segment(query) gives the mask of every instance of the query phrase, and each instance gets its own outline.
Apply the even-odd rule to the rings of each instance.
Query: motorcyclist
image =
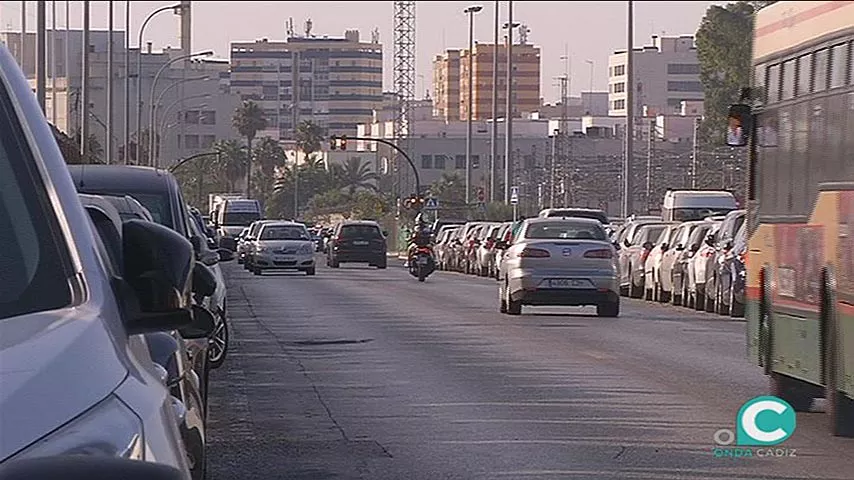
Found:
[[[407,251],[407,266],[413,265],[414,255],[418,247],[432,247],[432,233],[429,226],[424,219],[420,212],[415,219],[415,225],[409,240],[409,245]]]

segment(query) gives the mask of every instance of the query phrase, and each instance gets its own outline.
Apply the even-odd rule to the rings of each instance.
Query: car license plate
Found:
[[[277,255],[276,257],[276,261],[280,261],[280,262],[284,261],[285,262],[290,261],[294,261],[294,257],[290,256],[281,255]]]
[[[427,265],[428,261],[428,258],[422,256],[417,259],[417,263],[420,265]]]
[[[368,245],[370,243],[367,241],[353,241],[353,245],[362,246]]]
[[[550,288],[590,288],[591,286],[590,281],[583,279],[551,279],[547,282]]]

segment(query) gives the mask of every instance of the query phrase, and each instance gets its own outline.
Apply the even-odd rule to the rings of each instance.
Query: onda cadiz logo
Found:
[[[785,448],[769,448],[780,444],[790,437],[794,433],[796,426],[796,413],[789,403],[777,397],[771,396],[760,396],[750,400],[741,407],[736,418],[736,431],[722,429],[715,432],[714,439],[717,445],[713,450],[713,454],[717,457],[753,457],[796,456],[796,450]]]

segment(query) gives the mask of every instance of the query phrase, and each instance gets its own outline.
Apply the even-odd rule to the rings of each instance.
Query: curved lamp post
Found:
[[[473,45],[474,15],[484,8],[479,5],[475,5],[466,8],[463,12],[469,16],[468,69],[467,102],[466,126],[467,124],[466,137],[466,145],[465,200],[467,206],[470,202],[471,190],[471,171],[472,167],[471,163],[472,151],[472,125],[473,115],[472,111],[473,105],[473,83],[474,79],[473,64]]]
[[[209,50],[201,52],[188,54],[175,57],[162,65],[155,75],[153,79],[150,91],[150,96],[149,103],[151,111],[150,115],[149,134],[149,155],[148,164],[153,165],[153,151],[151,148],[153,145],[153,137],[152,133],[154,126],[154,111],[155,107],[154,102],[155,92],[156,86],[160,76],[171,65],[180,61],[199,56],[212,56],[214,51]]]

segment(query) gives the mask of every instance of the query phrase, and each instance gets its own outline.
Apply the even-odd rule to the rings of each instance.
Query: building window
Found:
[[[625,92],[625,82],[621,82],[613,84],[613,93],[621,93]]]
[[[697,81],[667,81],[667,87],[668,91],[693,92],[702,92],[703,90],[701,82]]]
[[[212,147],[216,140],[216,136],[214,135],[203,135],[201,138],[201,148],[205,149],[210,148]]]
[[[625,99],[619,99],[613,101],[613,110],[624,110],[625,108]]]
[[[783,63],[782,68],[783,69],[782,76],[781,96],[781,100],[788,100],[794,98],[795,94],[796,66],[794,59]]]
[[[199,123],[199,111],[191,110],[185,111],[185,115],[184,124],[191,124],[195,125]]]
[[[829,49],[823,49],[814,53],[814,77],[813,92],[820,92],[827,89],[828,77]]]
[[[832,47],[831,53],[831,65],[830,88],[837,88],[845,85],[846,80],[848,56],[848,44],[842,44]]]
[[[667,74],[678,75],[697,75],[700,73],[700,69],[699,64],[668,64],[667,69]]]
[[[799,96],[805,95],[810,93],[811,76],[812,58],[810,55],[803,55],[798,60],[797,88],[796,95]]]
[[[466,156],[464,155],[456,155],[455,158],[455,168],[458,169],[463,169],[463,171],[466,167]]]
[[[185,148],[192,149],[198,149],[199,147],[199,136],[197,135],[186,135],[185,138]]]
[[[446,155],[445,155],[439,154],[441,155],[435,155],[434,158],[434,168],[442,170],[446,168]]]
[[[780,64],[769,66],[768,75],[768,102],[773,103],[779,101],[780,87]]]
[[[433,167],[432,163],[433,159],[432,155],[422,155],[421,158],[421,168],[424,169],[429,169],[433,168]]]
[[[206,110],[201,112],[200,117],[200,124],[205,125],[216,125],[216,112],[211,110]]]
[[[625,75],[625,65],[617,65],[613,67],[613,75],[611,76],[621,76]]]

